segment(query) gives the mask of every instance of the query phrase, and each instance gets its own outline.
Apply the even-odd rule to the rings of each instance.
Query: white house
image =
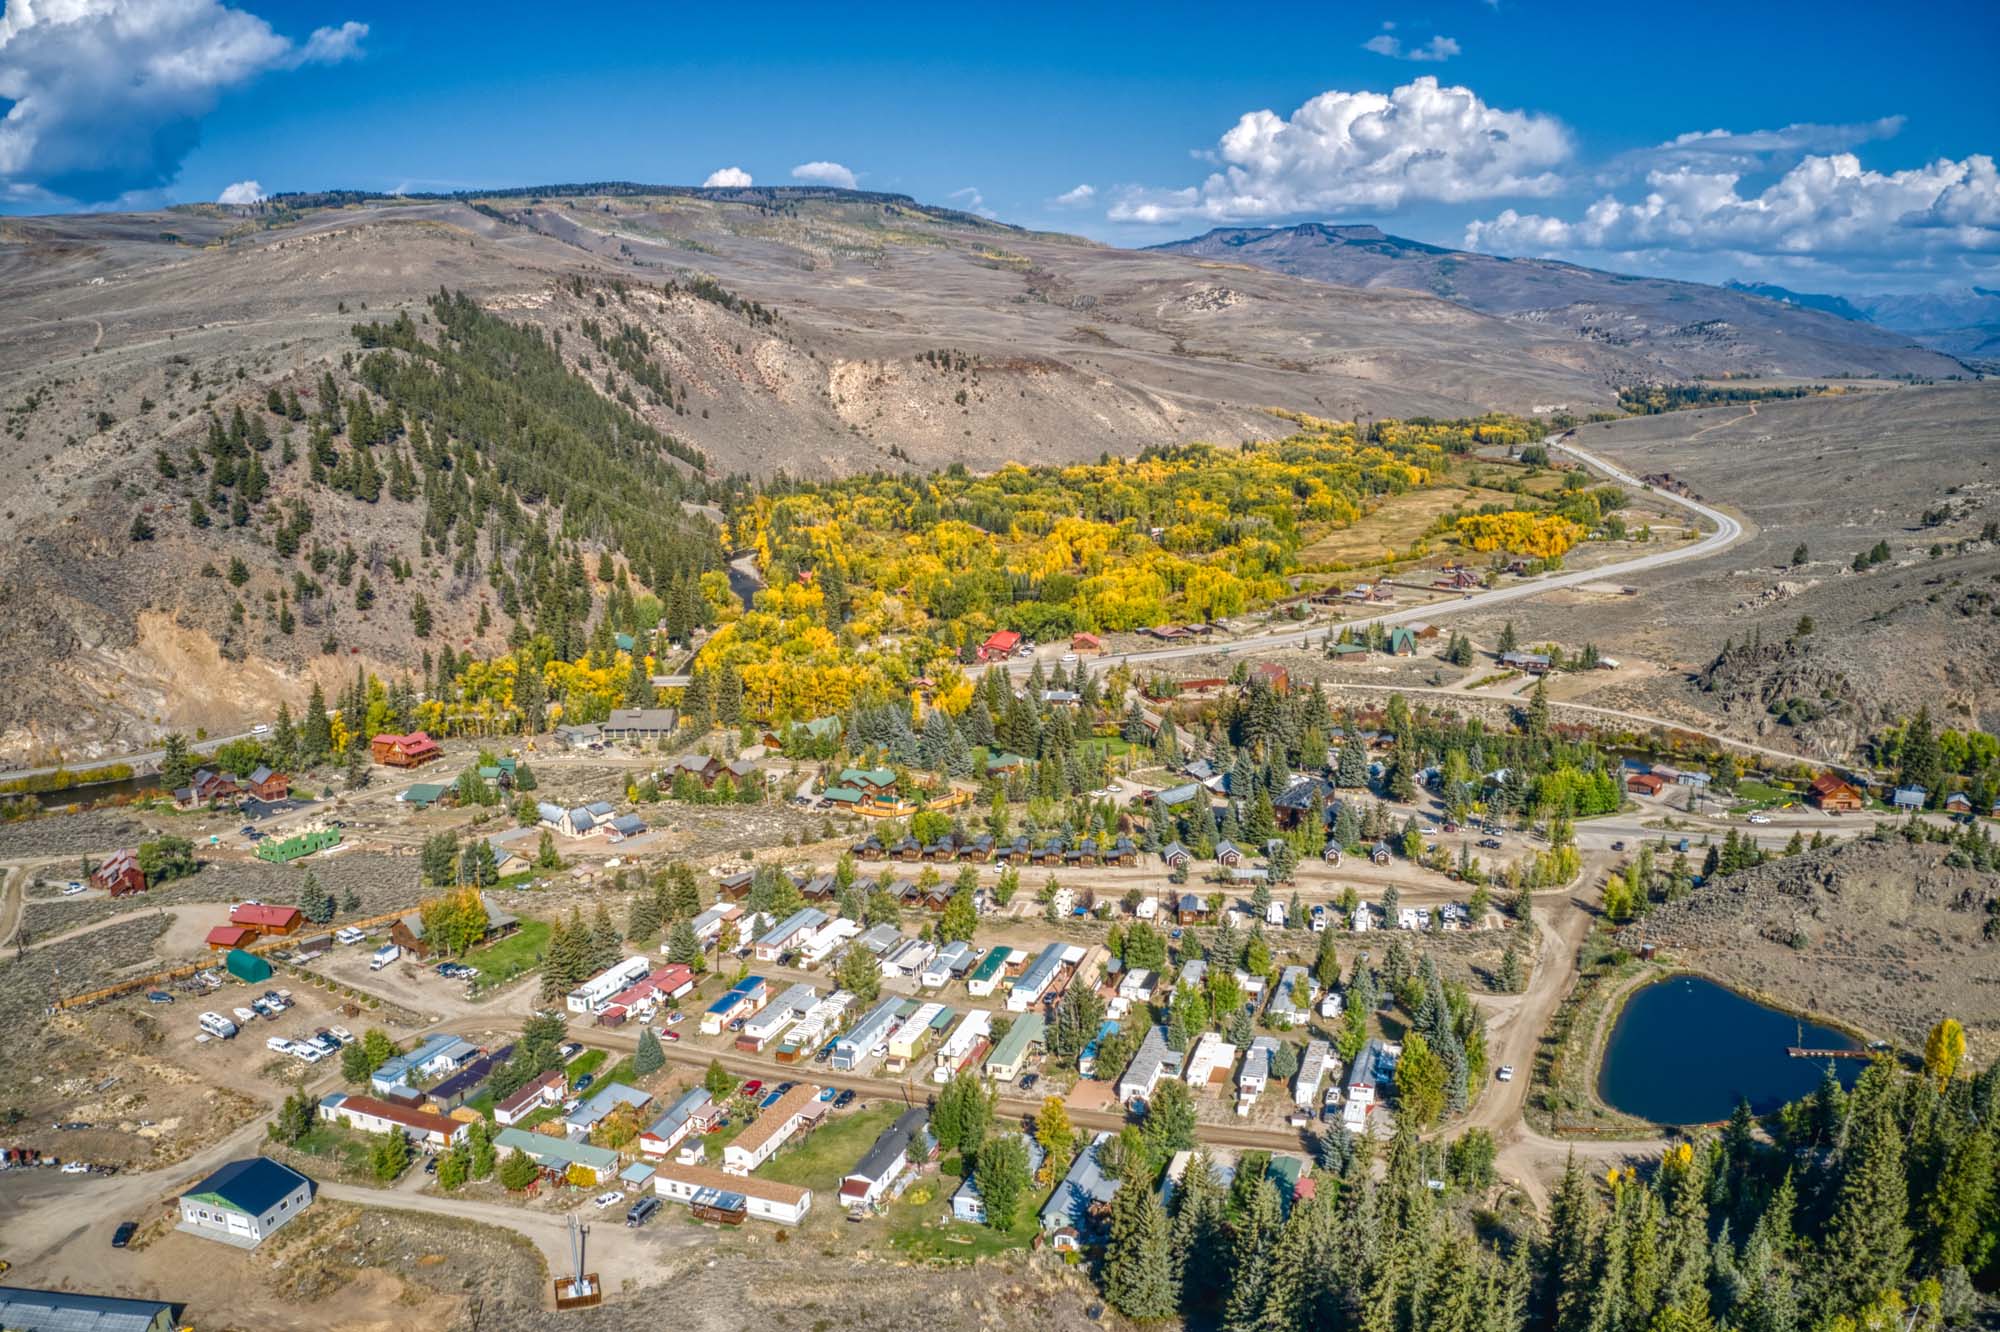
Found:
[[[937,1052],[932,1073],[933,1082],[946,1083],[958,1072],[973,1065],[989,1047],[993,1013],[984,1009],[973,1009],[963,1018]]]
[[[1189,1086],[1197,1089],[1207,1086],[1218,1073],[1226,1074],[1234,1065],[1238,1053],[1237,1048],[1220,1034],[1212,1031],[1203,1034],[1187,1058],[1185,1080]]]
[[[314,1196],[314,1182],[302,1173],[261,1155],[232,1161],[200,1181],[179,1198],[179,1230],[249,1250],[304,1211]]]
[[[1237,1114],[1247,1117],[1250,1107],[1266,1088],[1271,1072],[1271,1063],[1278,1049],[1278,1040],[1274,1037],[1261,1035],[1254,1038],[1246,1053],[1238,1074],[1238,1099]]]
[[[1039,1003],[1043,995],[1054,982],[1064,962],[1066,947],[1060,943],[1048,944],[1014,983],[1008,995],[1007,1008],[1015,1013],[1025,1012]]]
[[[646,957],[632,956],[583,982],[566,996],[566,1006],[572,1013],[593,1014],[605,1007],[614,996],[651,972],[651,962]]]
[[[827,921],[809,936],[799,942],[797,946],[799,964],[807,968],[815,967],[824,961],[837,949],[849,940],[858,937],[862,931],[859,923],[844,917],[836,917]]]
[[[925,940],[910,938],[895,946],[882,959],[882,975],[907,978],[917,976],[936,954],[937,950],[932,944]]]
[[[747,1175],[768,1159],[803,1126],[824,1114],[827,1106],[818,1100],[819,1086],[802,1082],[782,1095],[776,1103],[761,1112],[756,1120],[723,1149],[723,1170],[730,1175]]]
[[[1337,1068],[1337,1061],[1327,1040],[1315,1038],[1308,1042],[1293,1083],[1294,1103],[1302,1109],[1311,1110],[1319,1105],[1321,1086],[1333,1068]]]
[[[1182,1071],[1184,1056],[1167,1045],[1164,1028],[1152,1026],[1147,1029],[1138,1049],[1118,1083],[1118,1092],[1121,1102],[1128,1104],[1149,1099],[1162,1078],[1178,1078]]]
[[[722,1212],[740,1208],[744,1215],[786,1226],[797,1226],[811,1209],[812,1190],[753,1176],[740,1177],[706,1167],[663,1160],[657,1167],[653,1187],[661,1197],[691,1205],[712,1200]]]
[[[813,907],[803,907],[772,928],[756,940],[752,950],[758,961],[775,962],[787,952],[796,948],[829,920],[828,913]]]

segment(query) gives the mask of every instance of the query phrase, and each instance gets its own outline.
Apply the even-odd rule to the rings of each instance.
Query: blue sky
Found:
[[[1081,13],[1057,6],[749,6],[389,4],[352,0],[38,0],[33,14],[9,0],[0,48],[0,210],[22,212],[179,202],[328,187],[443,189],[607,179],[696,184],[729,167],[767,185],[807,178],[843,180],[1123,244],[1150,244],[1222,225],[1361,220],[1436,243],[1565,256],[1613,268],[1706,278],[1753,277],[1808,289],[1858,291],[2000,285],[2000,189],[1990,157],[2000,145],[2000,99],[1990,93],[2000,22],[1993,4],[1928,5],[1921,14],[1852,4],[1631,6],[1440,0],[1433,5],[1161,6]]]

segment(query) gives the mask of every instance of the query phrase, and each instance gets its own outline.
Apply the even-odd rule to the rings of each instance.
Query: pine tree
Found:
[[[634,1056],[633,1071],[642,1078],[664,1067],[665,1057],[661,1042],[651,1026],[642,1029]]]
[[[1128,1173],[1114,1199],[1111,1229],[1105,1257],[1104,1281],[1107,1300],[1126,1317],[1142,1321],[1163,1320],[1177,1312],[1178,1297],[1169,1245],[1169,1225],[1147,1172],[1128,1161]]]
[[[1891,1068],[1886,1061],[1876,1061],[1865,1071],[1850,1097],[1846,1141],[1839,1154],[1839,1179],[1820,1264],[1818,1303],[1826,1315],[1854,1312],[1899,1284],[1911,1263],[1911,1238],[1905,1221],[1909,1189],[1904,1174],[1904,1136],[1892,1113]]]

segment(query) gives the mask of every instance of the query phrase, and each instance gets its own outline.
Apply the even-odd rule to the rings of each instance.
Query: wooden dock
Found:
[[[1789,1057],[1815,1059],[1872,1059],[1875,1053],[1869,1050],[1848,1048],[1834,1049],[1826,1049],[1791,1046],[1786,1051]]]

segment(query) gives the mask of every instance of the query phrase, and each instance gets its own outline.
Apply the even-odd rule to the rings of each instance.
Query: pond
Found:
[[[1647,986],[1630,996],[1610,1036],[1599,1077],[1599,1094],[1606,1104],[1620,1112],[1660,1124],[1689,1125],[1726,1120],[1742,1098],[1761,1116],[1815,1091],[1829,1061],[1842,1085],[1851,1087],[1866,1065],[1859,1059],[1816,1060],[1789,1056],[1787,1048],[1856,1049],[1858,1044],[1848,1035],[1764,1006],[1709,980],[1677,975]]]

